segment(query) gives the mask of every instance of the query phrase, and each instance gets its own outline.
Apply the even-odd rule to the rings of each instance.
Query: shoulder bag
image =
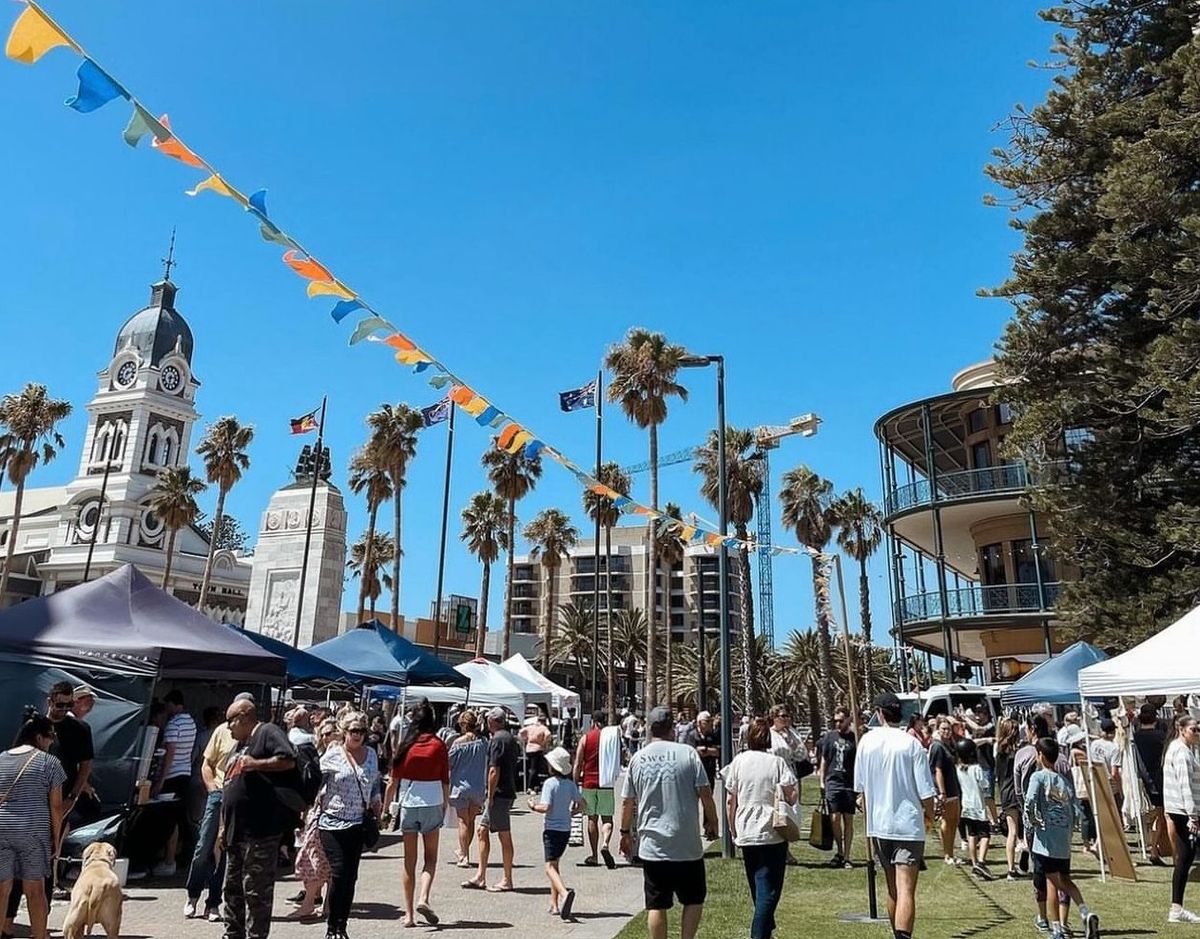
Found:
[[[833,835],[831,819],[827,804],[823,794],[819,806],[812,812],[809,842],[814,849],[825,851],[831,850],[833,846]]]
[[[801,837],[799,806],[788,803],[785,797],[782,785],[777,784],[775,794],[775,804],[772,819],[772,828],[788,843],[799,841]]]
[[[8,790],[0,795],[0,806],[8,801],[20,779],[35,759],[40,751],[35,746],[28,758],[21,767]]]
[[[363,775],[359,771],[359,766],[346,750],[342,750],[354,773],[363,805],[362,819],[359,825],[362,832],[364,849],[373,851],[380,841],[381,833],[380,822],[367,797],[367,793],[363,784]]]

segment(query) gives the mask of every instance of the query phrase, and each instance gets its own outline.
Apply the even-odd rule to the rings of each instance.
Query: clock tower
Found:
[[[160,550],[165,542],[162,524],[149,510],[146,500],[161,470],[187,464],[193,426],[198,418],[194,402],[199,383],[192,372],[193,336],[188,323],[174,306],[178,287],[170,280],[169,273],[151,287],[149,304],[129,318],[117,333],[110,361],[98,374],[98,390],[87,407],[89,419],[77,477],[67,488],[73,510],[63,521],[68,530],[61,533],[66,543],[89,543],[100,515],[99,488],[107,467],[106,509],[97,541]]]

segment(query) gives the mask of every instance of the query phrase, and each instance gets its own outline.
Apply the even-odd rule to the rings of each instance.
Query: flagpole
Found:
[[[317,488],[323,465],[323,438],[326,413],[327,396],[323,396],[321,405],[317,439],[312,466],[312,477],[304,546],[300,571],[295,622],[292,645],[298,649],[308,564],[309,559]]]
[[[441,534],[434,615],[435,633],[433,647],[434,656],[439,654],[442,623],[442,605],[446,548],[448,523],[448,514],[454,438],[454,422],[456,407],[452,399],[449,405],[447,448],[441,527]]]
[[[600,597],[600,558],[601,514],[604,505],[598,498],[595,516],[594,551],[594,574],[591,673],[590,703],[593,711],[597,709],[598,679]],[[596,420],[596,459],[595,476],[599,480],[602,462],[602,419],[603,415],[602,402],[602,382],[603,372],[600,368],[597,373],[595,398]],[[607,569],[611,559],[605,557],[605,578],[611,577],[611,572]],[[611,661],[607,667],[613,667]]]

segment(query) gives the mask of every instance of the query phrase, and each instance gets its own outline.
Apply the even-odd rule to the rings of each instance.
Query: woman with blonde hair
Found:
[[[481,812],[486,793],[487,743],[478,733],[478,714],[469,708],[460,714],[458,720],[461,735],[454,740],[449,750],[450,784],[450,804],[456,811],[458,834],[457,867],[466,868],[471,866],[469,855],[474,834],[475,820]]]

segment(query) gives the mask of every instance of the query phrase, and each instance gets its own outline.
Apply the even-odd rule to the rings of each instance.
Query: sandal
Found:
[[[461,888],[471,890],[487,890],[491,889],[485,883],[481,883],[474,879],[469,879],[460,884]]]

